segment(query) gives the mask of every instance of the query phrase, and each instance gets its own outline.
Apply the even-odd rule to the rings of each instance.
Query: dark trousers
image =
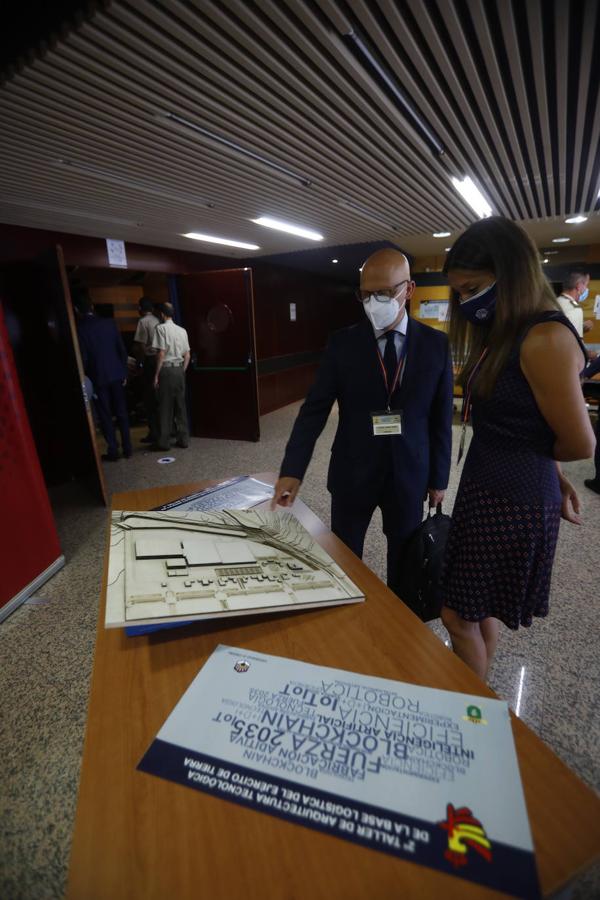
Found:
[[[383,530],[387,540],[387,583],[391,590],[397,593],[404,545],[407,539],[422,520],[422,510],[407,510],[398,497],[393,481],[393,475],[390,473],[379,490],[375,490],[371,503],[358,506],[351,496],[333,494],[331,504],[331,530],[362,560],[365,535],[374,512],[377,507],[381,509],[383,524]]]
[[[159,427],[158,444],[161,449],[168,450],[170,446],[170,438],[174,419],[175,421],[177,442],[188,445],[189,437],[185,399],[185,374],[182,366],[162,366],[159,376],[158,395],[158,409]]]
[[[107,452],[109,456],[116,456],[118,452],[113,417],[116,418],[121,437],[123,453],[127,455],[131,454],[131,444],[125,390],[121,380],[117,380],[102,386],[95,386],[96,401],[96,408],[101,429],[107,444]]]
[[[153,443],[158,442],[159,426],[157,392],[154,386],[154,381],[156,370],[157,356],[146,356],[143,361],[143,400],[144,408],[147,420],[149,435]]]

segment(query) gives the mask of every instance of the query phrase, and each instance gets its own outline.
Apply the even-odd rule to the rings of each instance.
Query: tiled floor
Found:
[[[67,566],[40,590],[35,602],[25,604],[0,626],[0,690],[1,694],[0,751],[3,767],[0,791],[0,899],[5,900],[58,900],[64,893],[92,663],[107,513],[72,485],[54,492],[55,509]],[[590,463],[575,463],[565,467],[581,490],[585,523],[580,528],[563,523],[554,573],[550,617],[516,633],[503,632],[489,682],[492,686],[547,743],[591,786],[600,789],[600,657],[598,561],[600,557],[600,497],[583,488],[583,479],[592,475]],[[189,450],[173,450],[174,464],[157,465],[158,455],[144,451],[139,443],[133,458],[104,466],[109,492],[277,469],[298,405],[293,405],[261,419],[262,442],[254,444],[193,439]],[[329,521],[329,499],[324,486],[335,422],[333,414],[315,453],[301,496],[320,518]],[[364,562],[382,576],[385,556],[379,518],[376,514],[367,538]],[[600,899],[600,866],[580,877],[572,895],[579,900]],[[446,510],[450,511],[460,473],[454,465]],[[431,626],[443,641],[448,638],[439,621]]]

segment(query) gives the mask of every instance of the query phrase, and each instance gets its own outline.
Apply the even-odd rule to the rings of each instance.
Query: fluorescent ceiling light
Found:
[[[311,230],[297,226],[267,216],[263,216],[256,219],[250,220],[255,224],[281,231],[311,240],[316,241],[323,240],[323,235]]]
[[[452,177],[452,182],[454,187],[468,204],[477,214],[481,218],[485,218],[492,215],[492,208],[486,199],[476,186],[470,177],[466,176],[461,182],[456,177]]]
[[[428,143],[438,156],[443,156],[445,151],[444,146],[428,124],[423,119],[400,87],[397,78],[379,60],[371,50],[361,35],[356,29],[351,28],[344,32],[351,40],[397,101],[403,113],[420,133],[422,138]]]
[[[565,219],[565,224],[578,224],[587,221],[588,216],[579,215],[578,215]]]
[[[182,235],[183,236],[192,239],[205,242],[240,248],[251,250],[257,250],[261,248],[257,245],[218,237],[194,232],[190,232]]]
[[[554,243],[562,243],[569,242],[571,238],[565,237],[559,237],[561,238],[552,239],[553,244]]]
[[[559,253],[559,251],[555,249],[549,249],[551,250],[546,250],[542,251],[545,256],[551,255]]]
[[[336,264],[340,261],[337,259],[332,259],[332,263]]]
[[[162,119],[167,119],[177,124],[194,131],[204,136],[241,154],[249,157],[300,182],[304,186],[309,186],[313,183],[306,177],[290,170],[285,167],[254,152],[246,148],[239,145],[232,141],[178,115],[168,112],[163,113],[157,113],[156,117]]]
[[[436,232],[431,235],[435,238],[441,238],[445,237],[450,236],[451,232],[446,231],[442,231],[440,232]]]

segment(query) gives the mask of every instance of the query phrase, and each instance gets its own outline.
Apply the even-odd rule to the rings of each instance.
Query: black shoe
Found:
[[[175,446],[179,448],[186,449],[189,447],[189,444],[181,441],[177,441],[175,445]]]
[[[584,481],[584,485],[589,489],[598,494],[600,494],[600,479],[588,479]]]
[[[132,457],[132,451],[130,450],[126,452],[123,452],[123,454],[122,454],[125,459],[128,459]]]
[[[105,453],[101,455],[102,462],[103,461],[109,461],[113,462],[118,461],[119,457],[117,453],[117,455],[107,454],[109,453]]]
[[[142,443],[153,443],[155,442],[155,438],[150,434],[149,434],[139,440]]]

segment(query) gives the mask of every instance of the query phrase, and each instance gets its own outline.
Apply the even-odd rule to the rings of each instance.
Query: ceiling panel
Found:
[[[250,219],[266,214],[320,231],[329,247],[386,240],[417,254],[436,253],[477,217],[452,186],[451,177],[472,177],[497,213],[522,221],[542,246],[560,233],[581,244],[600,242],[600,106],[600,4],[595,0],[193,0],[116,0],[102,4],[10,73],[0,87],[0,219],[4,222],[194,250],[216,249],[184,238],[182,232],[194,230],[260,245],[257,256],[308,249],[313,243],[255,225]],[[584,225],[564,225],[566,214],[587,213]],[[246,258],[249,251],[218,248],[221,254]],[[431,236],[440,229],[452,234],[440,242]]]

